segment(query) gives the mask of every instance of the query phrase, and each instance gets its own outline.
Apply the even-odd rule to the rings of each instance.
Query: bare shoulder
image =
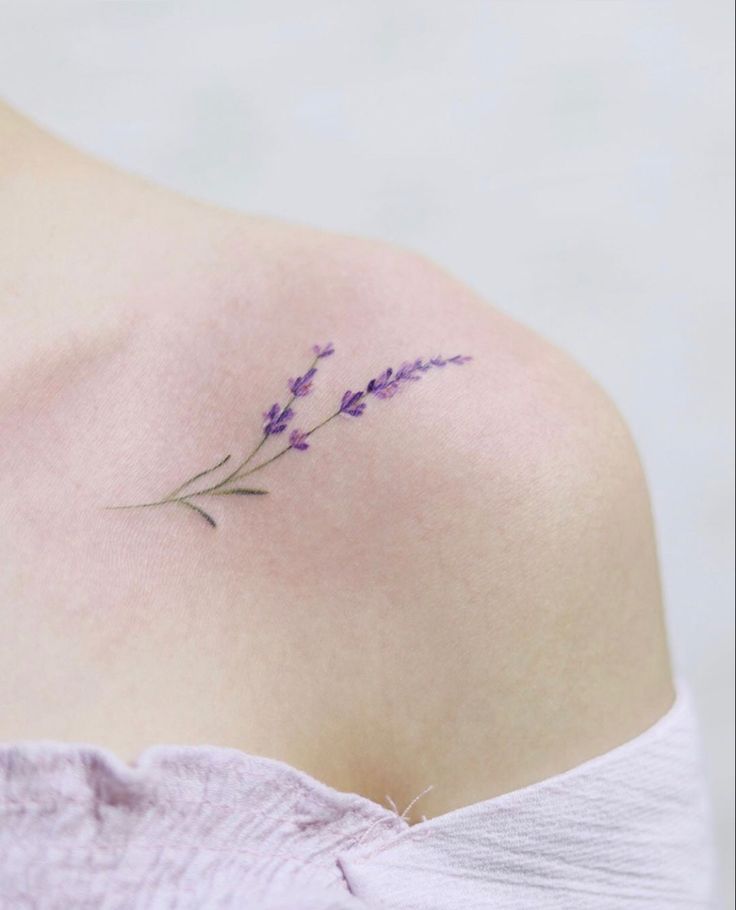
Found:
[[[358,684],[371,693],[368,725],[350,733],[357,754],[392,773],[375,784],[376,799],[387,786],[409,798],[429,782],[435,786],[420,810],[431,815],[520,786],[569,768],[642,732],[669,708],[673,695],[663,618],[655,538],[646,483],[634,442],[619,412],[602,389],[561,351],[497,311],[437,267],[411,254],[379,247],[356,254],[354,279],[359,301],[353,315],[360,325],[358,342],[349,329],[347,359],[364,363],[368,376],[419,358],[431,366],[385,401],[370,394],[359,425],[340,427],[340,462],[319,479],[342,506],[329,522],[330,534],[307,560],[319,577],[330,576],[352,613],[351,633],[360,638]],[[357,685],[347,700],[361,701]],[[323,456],[315,447],[313,470]]]
[[[548,776],[632,737],[664,713],[672,697],[654,538],[645,480],[628,430],[606,395],[567,357],[422,258],[387,246],[176,206],[157,219],[146,197],[134,226],[113,218],[85,239],[95,271],[63,286],[88,305],[61,346],[5,380],[0,393],[3,553],[0,599],[8,635],[0,660],[10,690],[26,694],[4,714],[2,737],[59,737],[101,742],[129,755],[154,742],[209,742],[282,758],[339,787],[400,801],[433,784],[420,809],[429,816]],[[38,692],[27,649],[43,648],[50,686]],[[188,481],[189,504],[172,501],[172,492]],[[110,248],[131,257],[108,268]],[[99,337],[83,338],[90,321],[101,324]],[[106,506],[154,504],[116,512]],[[123,301],[102,311],[98,300]]]

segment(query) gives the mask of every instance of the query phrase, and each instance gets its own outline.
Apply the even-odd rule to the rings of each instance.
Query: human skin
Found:
[[[335,787],[403,805],[431,784],[415,811],[428,817],[511,790],[574,766],[641,733],[668,709],[673,699],[655,544],[646,485],[630,433],[606,394],[567,356],[419,256],[386,245],[245,216],[184,199],[88,158],[3,108],[0,117],[0,480],[0,675],[0,739],[51,739],[97,743],[130,760],[153,743],[215,744],[284,760]],[[320,363],[313,393],[298,403],[300,419],[327,415],[346,389],[358,389],[388,366],[437,354],[472,354],[472,363],[430,372],[389,400],[372,400],[360,419],[341,416],[311,438],[308,451],[290,451],[257,476],[269,495],[213,500],[217,529],[177,505],[117,511],[105,507],[153,500],[226,455],[241,460],[260,439],[263,411],[287,395],[286,382],[309,366],[311,344],[334,341],[335,355]]]

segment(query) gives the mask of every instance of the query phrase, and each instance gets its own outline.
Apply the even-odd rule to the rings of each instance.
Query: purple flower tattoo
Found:
[[[275,403],[268,411],[263,414],[265,421],[263,429],[266,436],[279,434],[285,430],[289,422],[294,415],[293,411],[288,405],[281,410],[279,403]]]
[[[288,383],[289,389],[295,397],[303,397],[309,394],[312,389],[312,380],[317,371],[314,367],[307,371],[304,376],[297,377],[296,379],[290,379]]]
[[[299,429],[294,429],[289,436],[289,441],[291,448],[302,451],[309,448],[309,444],[307,441],[308,434]]]
[[[335,350],[331,341],[323,345],[314,344],[312,348],[312,351],[318,359],[325,358],[334,354]]]
[[[354,417],[360,417],[365,409],[365,404],[361,402],[361,398],[366,394],[362,391],[354,393],[348,389],[343,395],[340,406],[339,413],[347,414]]]
[[[356,418],[365,414],[369,398],[384,400],[392,398],[409,384],[421,380],[426,372],[449,365],[461,366],[472,360],[471,356],[458,354],[446,358],[439,354],[426,360],[418,359],[403,362],[396,370],[389,367],[367,383],[363,391],[346,390],[333,411],[306,431],[295,427],[288,436],[288,443],[269,457],[258,456],[271,438],[283,433],[295,415],[293,406],[296,400],[305,398],[312,390],[319,362],[335,353],[334,345],[330,342],[322,345],[316,343],[312,348],[313,361],[302,375],[289,379],[287,384],[291,395],[283,407],[277,401],[264,413],[261,438],[248,454],[233,469],[230,454],[213,466],[192,476],[161,499],[138,504],[106,507],[113,509],[136,509],[175,504],[180,505],[195,513],[213,527],[218,526],[215,520],[200,504],[201,499],[222,496],[265,495],[267,490],[251,486],[245,479],[267,467],[291,451],[307,451],[310,447],[309,438],[341,415]],[[225,475],[215,482],[212,477],[217,471]]]

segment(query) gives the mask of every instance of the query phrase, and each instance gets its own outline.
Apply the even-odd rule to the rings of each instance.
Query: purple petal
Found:
[[[341,401],[341,409],[346,409],[351,406],[360,399],[362,392],[353,393],[351,390],[347,390],[344,394]]]
[[[407,362],[403,362],[396,372],[395,379],[399,381],[405,381],[417,378],[413,374],[416,368],[415,364]]]
[[[303,451],[309,448],[309,444],[307,441],[307,434],[299,429],[294,429],[289,436],[289,442],[292,447],[298,450]]]
[[[392,369],[388,368],[379,376],[371,380],[367,387],[367,391],[373,394],[377,394],[381,389],[385,388],[390,381],[393,373]]]
[[[264,428],[265,435],[274,435],[283,432],[294,413],[291,408],[286,408],[282,411],[278,403],[273,405],[269,411],[263,414],[266,421]]]
[[[365,394],[363,391],[353,392],[349,390],[344,393],[341,401],[340,412],[355,417],[359,417],[365,409],[365,404],[360,401]]]
[[[400,390],[400,385],[398,381],[395,381],[377,390],[374,395],[381,399],[387,399],[392,397]]]
[[[332,355],[335,350],[332,342],[328,342],[328,343],[324,345],[320,345],[316,344],[312,346],[312,351],[319,359],[324,358]]]
[[[309,394],[312,388],[312,380],[317,371],[316,368],[312,368],[303,376],[289,379],[288,386],[290,390],[295,397],[303,397]]]

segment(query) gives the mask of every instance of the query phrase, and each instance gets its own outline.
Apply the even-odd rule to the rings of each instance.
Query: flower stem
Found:
[[[175,497],[190,485],[196,481],[209,474],[212,473],[227,462],[232,456],[228,455],[212,467],[201,472],[195,475],[176,488],[168,494],[167,498]]]
[[[179,500],[172,499],[165,498],[161,500],[143,503],[109,506],[104,506],[104,510],[124,510],[144,508],[158,506],[177,501]]]
[[[185,489],[197,480],[209,475],[222,466],[231,458],[230,454],[212,467],[193,476],[160,500],[136,504],[104,507],[110,510],[120,510],[146,508],[171,504],[180,504],[188,507],[199,513],[211,524],[215,526],[214,520],[202,510],[188,500],[208,495],[225,495],[236,492],[244,494],[264,494],[269,491],[258,489],[227,490],[223,488],[232,481],[241,479],[257,472],[276,461],[292,449],[292,445],[287,446],[265,461],[247,470],[242,470],[249,465],[268,439],[270,434],[264,433],[260,441],[245,459],[223,479],[213,485],[200,490],[180,495]],[[304,433],[304,437],[309,437],[343,413],[340,407],[336,411]],[[297,396],[293,394],[284,407],[284,410],[291,406]],[[313,369],[319,359],[317,354],[308,369]],[[367,394],[362,392],[360,400]]]
[[[294,447],[289,445],[267,460],[246,471],[243,474],[237,473],[230,479],[241,479],[261,470],[281,457]],[[303,436],[309,437],[337,417],[341,412],[340,408],[338,410],[306,432]]]

